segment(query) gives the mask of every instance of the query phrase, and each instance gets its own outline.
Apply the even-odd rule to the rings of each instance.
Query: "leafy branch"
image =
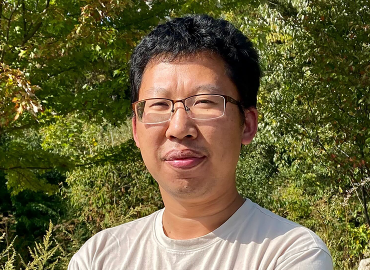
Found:
[[[33,29],[29,28],[28,31],[26,31],[24,33],[24,37],[21,46],[24,46],[27,42],[27,41],[31,39],[40,28],[41,27],[43,23],[42,20],[42,16],[46,13],[48,9],[50,4],[50,0],[47,0],[46,5],[43,11],[41,12],[39,22],[38,21]],[[24,0],[23,0],[23,4],[24,2]],[[26,27],[24,29],[26,30]]]
[[[15,12],[16,11],[19,4],[19,0],[18,2],[14,7],[10,13],[9,18],[7,18],[3,17],[8,21],[7,25],[6,36],[6,44],[5,44],[3,49],[1,53],[0,62],[4,62],[5,52],[6,54],[6,48],[8,47],[9,43],[9,36],[11,27],[12,19],[13,16]]]

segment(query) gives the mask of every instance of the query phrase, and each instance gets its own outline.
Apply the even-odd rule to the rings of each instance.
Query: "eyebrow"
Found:
[[[215,85],[211,84],[203,84],[205,85],[200,85],[195,88],[195,89],[198,94],[201,90],[202,93],[204,89],[207,93],[216,94],[220,94],[221,90],[221,88]]]
[[[195,87],[192,94],[206,93],[215,94],[220,94],[221,92],[221,88],[215,85],[211,84],[205,84]],[[151,87],[145,90],[151,95],[161,95],[166,94],[169,92],[171,92],[171,90],[166,88],[160,87]]]
[[[151,87],[147,89],[146,88],[146,92],[147,92],[152,95],[163,94],[164,94],[170,91],[166,88],[160,87]]]

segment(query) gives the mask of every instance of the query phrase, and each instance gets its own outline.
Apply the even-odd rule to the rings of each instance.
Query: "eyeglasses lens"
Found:
[[[203,120],[214,119],[223,116],[225,107],[225,100],[223,96],[215,95],[198,95],[189,97],[184,100],[184,104],[187,110],[188,116],[193,119]],[[159,123],[168,121],[171,117],[172,113],[172,100],[163,99],[157,98],[159,99],[150,99],[141,101],[136,104],[136,113],[140,121],[144,123],[151,124]]]
[[[201,120],[212,119],[220,117],[224,114],[224,110],[225,104],[223,96],[213,95],[200,95],[198,96],[193,96],[185,100],[185,105],[190,109],[188,113],[191,118]]]

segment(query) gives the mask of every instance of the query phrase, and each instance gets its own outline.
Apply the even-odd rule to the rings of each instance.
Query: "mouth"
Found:
[[[173,150],[168,152],[163,158],[164,162],[172,167],[180,169],[190,169],[195,167],[200,164],[205,160],[206,156],[203,154],[197,151],[189,149],[185,149],[183,150]]]

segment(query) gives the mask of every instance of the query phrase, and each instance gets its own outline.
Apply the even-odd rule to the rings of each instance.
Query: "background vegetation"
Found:
[[[159,23],[175,16],[192,13],[205,13],[230,20],[250,38],[259,50],[264,74],[259,99],[259,133],[253,143],[243,149],[237,172],[238,189],[242,194],[278,214],[309,227],[321,236],[331,251],[336,269],[356,269],[360,259],[369,257],[370,223],[368,209],[370,173],[370,6],[367,0],[275,0],[257,1],[229,0],[215,1],[176,0],[146,1],[116,0],[0,0],[0,236],[0,264],[3,269],[66,269],[69,259],[87,239],[98,231],[148,214],[163,207],[156,183],[148,173],[132,140],[127,118],[130,114],[128,78],[128,62],[132,49],[142,36]]]

